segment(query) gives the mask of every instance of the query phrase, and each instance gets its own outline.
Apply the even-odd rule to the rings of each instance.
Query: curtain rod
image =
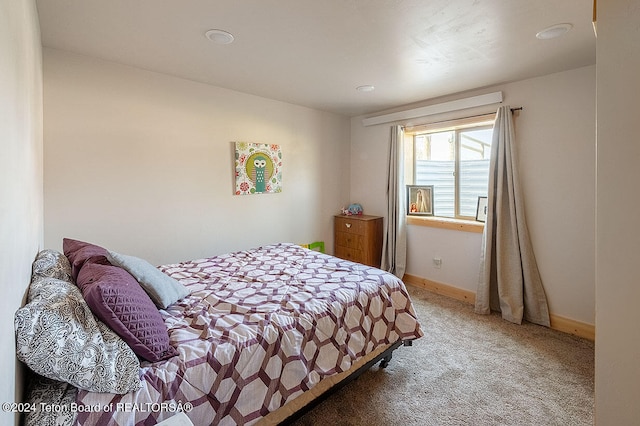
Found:
[[[489,113],[479,114],[475,115],[458,118],[426,123],[407,126],[402,126],[406,128],[404,129],[409,129],[413,130],[427,126],[438,125],[438,124],[447,123],[481,117],[490,116],[494,115],[495,117],[496,112],[491,112]],[[513,113],[517,111],[522,111],[524,107],[520,106],[521,107],[516,107],[510,108],[511,112]]]
[[[487,113],[469,116],[460,118],[461,119],[444,120],[440,122],[428,123],[431,124],[437,124],[443,122],[453,121],[458,120],[462,120],[470,118],[475,118],[477,117],[488,116],[496,113],[494,112],[490,112],[492,113]],[[514,112],[523,110],[522,106],[518,107],[514,107],[510,109],[512,113]]]

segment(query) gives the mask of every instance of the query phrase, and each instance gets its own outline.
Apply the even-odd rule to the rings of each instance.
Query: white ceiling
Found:
[[[43,45],[283,101],[352,116],[379,111],[436,97],[580,67],[595,63],[595,39],[592,27],[592,0],[37,0]],[[534,35],[545,27],[564,22],[573,23],[574,29],[558,39],[539,40]],[[230,45],[217,45],[205,38],[204,33],[210,29],[224,29],[236,37]],[[359,92],[354,89],[361,85],[375,85],[374,92]]]

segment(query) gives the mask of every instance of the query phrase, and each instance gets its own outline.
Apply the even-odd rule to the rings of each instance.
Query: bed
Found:
[[[27,304],[16,313],[17,356],[33,371],[27,400],[21,408],[26,412],[26,424],[152,425],[184,412],[194,425],[277,424],[288,422],[327,393],[378,361],[387,364],[394,349],[423,335],[403,281],[386,272],[287,243],[277,244],[154,268],[155,272],[135,267],[148,266],[143,260],[111,252],[95,245],[66,239],[64,255],[47,249],[36,258]],[[109,287],[116,276],[126,281],[125,292],[136,291],[133,310],[128,306],[102,312],[96,301],[108,304],[118,297]],[[139,313],[137,305],[153,303],[154,309],[147,309],[148,316],[129,329],[119,330],[128,315]],[[81,245],[81,256],[66,247]],[[66,324],[80,322],[81,333]],[[103,286],[99,298],[92,289]],[[148,283],[158,277],[162,283]]]

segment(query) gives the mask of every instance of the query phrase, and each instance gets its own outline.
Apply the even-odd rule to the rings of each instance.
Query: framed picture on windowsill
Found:
[[[476,220],[482,222],[486,222],[488,203],[488,199],[489,198],[480,196],[478,199],[476,216]]]
[[[433,185],[407,185],[407,215],[414,215],[433,216]]]

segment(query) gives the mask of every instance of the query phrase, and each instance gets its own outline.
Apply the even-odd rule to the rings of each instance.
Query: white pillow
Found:
[[[165,309],[170,305],[190,294],[188,289],[176,280],[165,274],[156,267],[145,260],[132,256],[120,254],[109,250],[108,260],[112,265],[121,267],[131,274],[140,284],[155,304],[160,308]]]

